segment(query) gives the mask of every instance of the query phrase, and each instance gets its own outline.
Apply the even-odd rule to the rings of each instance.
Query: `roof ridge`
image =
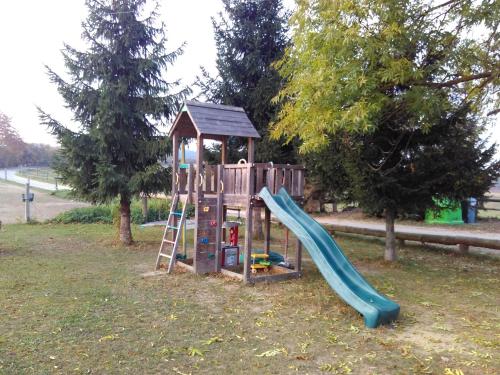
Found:
[[[191,100],[186,100],[185,103],[187,105],[217,109],[221,110],[234,111],[241,112],[245,112],[243,108],[241,107],[227,105],[212,103],[208,103]]]

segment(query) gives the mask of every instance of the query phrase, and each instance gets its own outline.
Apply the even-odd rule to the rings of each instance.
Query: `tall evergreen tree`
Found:
[[[256,161],[261,162],[273,161],[278,162],[293,162],[294,152],[292,145],[283,146],[281,142],[270,140],[269,133],[269,124],[275,119],[279,106],[271,101],[277,94],[282,86],[282,80],[272,64],[282,58],[289,41],[287,35],[287,23],[288,15],[283,6],[282,0],[224,0],[224,14],[220,14],[218,20],[213,19],[213,24],[217,49],[217,63],[218,77],[213,79],[205,71],[198,83],[204,95],[212,102],[243,107],[262,138],[256,144]],[[245,140],[235,138],[229,141],[229,158],[234,161],[245,157]]]
[[[275,137],[302,138],[301,151],[307,154],[321,153],[325,163],[337,162],[331,167],[341,169],[351,195],[369,210],[386,212],[386,260],[395,260],[394,220],[397,214],[433,206],[433,197],[463,198],[483,195],[499,171],[499,163],[494,160],[494,146],[488,147],[480,139],[485,121],[481,114],[497,112],[500,74],[498,27],[499,3],[487,0],[470,1],[452,0],[439,3],[413,0],[301,0],[292,19],[294,45],[280,64],[280,70],[288,84],[279,94],[285,103],[274,131]]]
[[[178,83],[170,84],[163,77],[166,69],[182,51],[178,49],[168,54],[165,49],[166,39],[164,25],[157,22],[157,2],[152,12],[146,12],[147,0],[86,0],[89,15],[83,24],[82,38],[89,45],[86,51],[80,51],[66,44],[62,53],[70,80],[66,80],[47,67],[50,79],[56,85],[66,104],[73,112],[75,121],[80,125],[79,131],[72,131],[44,112],[40,110],[41,123],[47,125],[60,142],[62,158],[56,169],[66,183],[71,185],[76,194],[92,202],[106,202],[118,196],[120,203],[120,239],[125,245],[132,242],[130,222],[130,206],[132,197],[141,193],[149,193],[165,190],[169,183],[168,172],[160,165],[159,160],[167,151],[167,140],[159,136],[157,124],[174,114],[184,91],[174,94],[170,93]]]
[[[209,100],[218,103],[243,107],[262,138],[256,142],[256,162],[293,162],[295,153],[292,145],[283,146],[281,142],[271,140],[269,136],[269,125],[275,118],[279,108],[272,100],[278,93],[282,85],[282,80],[272,64],[283,56],[288,43],[286,22],[288,17],[281,0],[223,0],[225,14],[220,14],[219,20],[213,20],[217,50],[217,60],[218,78],[212,79],[204,70],[203,78],[198,83]],[[233,162],[246,157],[246,140],[239,138],[230,138],[228,144],[228,156]],[[261,214],[260,209],[254,209],[254,234],[256,238],[263,238]]]

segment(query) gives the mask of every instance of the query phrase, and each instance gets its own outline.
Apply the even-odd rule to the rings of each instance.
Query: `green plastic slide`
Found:
[[[282,187],[277,195],[272,195],[268,188],[264,187],[259,194],[273,214],[298,237],[307,250],[323,276],[334,291],[347,303],[363,315],[365,324],[368,328],[374,328],[381,324],[387,323],[396,319],[399,313],[400,306],[386,297],[377,292],[363,277],[349,261],[329,233],[317,222],[299,207]]]

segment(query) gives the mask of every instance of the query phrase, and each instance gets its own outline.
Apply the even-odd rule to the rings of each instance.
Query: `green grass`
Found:
[[[57,175],[53,169],[49,167],[38,167],[36,168],[25,168],[18,171],[17,175],[22,177],[29,178],[33,180],[55,184]]]
[[[395,265],[382,262],[383,247],[379,242],[339,236],[338,242],[362,273],[380,290],[402,305],[401,318],[395,324],[377,329],[364,329],[361,317],[331,291],[307,256],[304,261],[305,273],[302,279],[278,283],[247,286],[220,276],[198,276],[178,270],[170,276],[142,278],[141,273],[152,270],[163,228],[134,229],[136,244],[126,249],[116,243],[116,228],[111,225],[5,225],[0,234],[0,374],[158,374],[293,374],[460,374],[494,374],[500,372],[498,357],[500,343],[498,302],[500,298],[499,260],[476,256],[462,257],[449,252],[409,246],[400,251],[400,259]],[[274,249],[279,251],[281,246],[277,237]]]

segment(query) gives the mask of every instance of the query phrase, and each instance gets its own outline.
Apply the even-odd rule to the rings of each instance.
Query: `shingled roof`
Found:
[[[243,109],[239,107],[215,104],[203,103],[195,101],[186,101],[182,109],[177,116],[170,130],[169,137],[175,132],[178,136],[185,137],[195,137],[201,134],[207,138],[217,139],[226,136],[232,136],[256,138],[260,138],[260,136],[250,121]]]

